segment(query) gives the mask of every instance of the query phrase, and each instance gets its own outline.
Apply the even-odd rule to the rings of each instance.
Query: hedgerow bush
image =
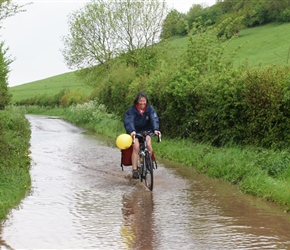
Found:
[[[222,104],[224,97],[229,90],[229,86],[233,85],[238,71],[232,67],[231,58],[235,51],[225,54],[226,45],[232,40],[225,40],[225,37],[218,37],[219,29],[214,27],[204,27],[196,23],[191,31],[189,38],[187,51],[180,59],[181,63],[171,76],[164,88],[160,91],[163,99],[160,107],[157,107],[160,115],[163,128],[170,136],[176,136],[198,140],[209,141],[216,144],[220,137],[218,120],[222,114],[222,109],[229,109]]]
[[[7,106],[5,110],[0,110],[0,191],[0,219],[4,219],[11,208],[19,203],[29,189],[31,182],[30,175],[29,173],[31,160],[29,155],[30,153],[29,149],[30,145],[29,142],[31,132],[29,122],[24,116],[25,110],[11,106]]]
[[[99,123],[100,121],[108,116],[110,116],[107,112],[105,105],[101,104],[97,101],[96,100],[92,100],[90,101],[82,104],[72,105],[69,109],[71,115],[75,117],[75,122],[78,124],[88,124],[93,122],[95,123]]]
[[[130,89],[131,84],[136,77],[134,68],[130,66],[126,66],[118,61],[116,66],[108,70],[101,82],[99,84],[91,98],[97,98],[101,103],[105,104],[109,112],[113,112],[121,116],[125,112],[124,110],[134,101],[129,99],[130,93],[134,92],[135,95],[136,91]]]
[[[289,146],[290,127],[289,122],[290,115],[289,110],[289,102],[290,74],[290,67],[274,66],[261,69],[253,69],[246,71],[241,80],[236,84],[243,86],[243,100],[242,111],[240,112],[241,130],[241,135],[243,144],[248,144],[266,147],[280,148]]]
[[[95,99],[82,104],[73,105],[69,107],[64,109],[64,113],[61,115],[67,120],[73,123],[84,127],[90,130],[98,132],[100,134],[105,134],[113,136],[117,136],[122,129],[122,125],[119,120],[115,114],[109,113],[105,105],[100,103],[99,101]]]
[[[5,106],[9,104],[11,100],[11,94],[9,93],[8,86],[8,77],[10,70],[10,68],[9,67],[13,60],[7,56],[8,48],[5,48],[4,46],[4,42],[0,42],[0,110],[6,109],[5,108]]]
[[[249,145],[277,149],[289,147],[290,137],[290,66],[284,66],[259,67],[253,68],[242,62],[240,67],[233,67],[232,59],[239,47],[230,52],[225,49],[232,40],[218,36],[220,27],[206,27],[196,23],[193,27],[189,36],[187,51],[180,57],[175,58],[171,55],[159,53],[155,70],[151,70],[150,74],[140,75],[135,74],[134,68],[122,66],[111,73],[106,79],[98,90],[98,95],[100,102],[105,104],[109,111],[119,115],[121,120],[128,106],[132,104],[133,99],[138,91],[145,91],[149,96],[151,103],[157,111],[160,118],[161,130],[167,135],[173,138],[188,138],[195,142],[205,142],[215,146],[236,145]],[[220,25],[224,30],[224,24]]]
[[[282,148],[289,147],[290,125],[289,101],[290,75],[290,67],[278,67],[250,69],[230,69],[215,78],[209,78],[203,81],[201,78],[195,77],[193,71],[189,72],[185,70],[177,72],[175,78],[173,78],[166,88],[167,92],[164,94],[166,106],[161,111],[161,122],[165,131],[172,136],[178,136],[188,138],[192,138],[193,141],[204,142],[209,142],[215,146],[222,146],[231,144],[250,145],[272,148]]]
[[[25,105],[23,106],[37,105],[43,107],[68,107],[75,104],[83,103],[89,100],[89,96],[88,96],[82,91],[70,90],[66,90],[64,89],[55,95],[51,95],[47,94],[37,95],[25,100],[23,100],[16,102],[16,105]]]

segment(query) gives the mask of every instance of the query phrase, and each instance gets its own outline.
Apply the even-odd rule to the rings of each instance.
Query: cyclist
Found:
[[[126,132],[132,136],[137,133],[142,133],[143,131],[147,131],[153,133],[157,135],[160,133],[159,128],[159,119],[157,114],[154,108],[150,104],[148,97],[145,92],[139,92],[136,97],[132,105],[128,109],[125,113],[124,120],[124,125]],[[133,150],[131,158],[132,160],[132,172],[134,180],[139,178],[139,174],[137,170],[138,159],[139,147],[139,141],[135,139],[135,143],[133,145]],[[146,139],[148,150],[152,153],[153,151],[151,143],[151,137],[147,134]]]

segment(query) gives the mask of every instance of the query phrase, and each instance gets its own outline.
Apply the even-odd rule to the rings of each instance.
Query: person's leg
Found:
[[[139,147],[139,141],[140,140],[136,139],[133,145],[133,150],[131,158],[132,162],[132,170],[136,170],[137,168],[138,161]]]
[[[155,162],[155,157],[153,149],[151,142],[151,137],[149,136],[146,137],[147,147],[151,155],[151,158],[153,162],[153,167],[154,169],[157,168],[156,161]]]
[[[151,143],[151,137],[147,135],[146,138],[147,147],[151,154],[153,151],[153,149]]]

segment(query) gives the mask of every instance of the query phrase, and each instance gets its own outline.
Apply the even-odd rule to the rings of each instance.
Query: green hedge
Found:
[[[172,138],[188,138],[195,142],[205,142],[215,146],[235,145],[249,145],[277,149],[289,147],[290,131],[290,102],[290,66],[281,65],[252,68],[245,63],[238,68],[233,66],[232,59],[237,48],[230,52],[225,49],[232,40],[227,40],[223,37],[217,37],[219,29],[215,27],[203,27],[196,25],[191,31],[187,51],[180,57],[174,57],[174,53],[157,55],[157,67],[148,74],[134,76],[134,68],[124,67],[116,68],[110,72],[109,77],[105,77],[96,94],[100,101],[105,104],[109,111],[116,113],[122,118],[127,107],[132,103],[133,99],[138,91],[146,91],[160,118],[161,130]]]
[[[24,115],[24,110],[20,110],[19,108],[7,107],[6,109],[0,111],[0,191],[0,220],[5,218],[10,209],[19,203],[21,200],[30,189],[31,181],[29,172],[31,159],[29,155],[30,153],[29,149],[30,145],[29,143],[30,137],[30,126],[28,121]]]

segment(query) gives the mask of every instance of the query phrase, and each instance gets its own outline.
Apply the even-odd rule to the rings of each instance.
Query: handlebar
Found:
[[[135,142],[135,138],[137,137],[138,138],[146,138],[147,135],[151,136],[155,136],[157,134],[153,133],[148,133],[145,131],[142,133],[134,133],[133,137],[133,141],[132,144],[136,143]],[[161,132],[159,132],[157,136],[158,136],[157,143],[160,143],[161,141]]]
[[[161,132],[159,132],[158,135],[157,143],[160,143],[161,141]]]

